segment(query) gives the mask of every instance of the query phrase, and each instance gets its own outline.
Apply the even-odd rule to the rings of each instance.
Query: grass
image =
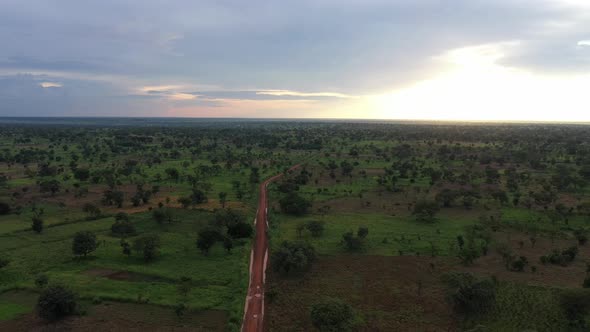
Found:
[[[22,314],[27,313],[31,311],[31,308],[19,304],[9,303],[0,302],[0,321],[5,320],[9,320],[17,317]]]
[[[498,288],[496,298],[496,302],[492,310],[482,318],[468,322],[468,325],[479,326],[484,327],[479,331],[504,331],[508,332],[529,331],[568,331],[568,321],[559,302],[559,289],[533,287],[510,283],[502,283]]]
[[[332,255],[342,254],[346,252],[341,244],[342,236],[345,232],[352,231],[356,233],[359,227],[368,227],[369,233],[366,239],[363,254],[391,256],[398,255],[400,250],[406,255],[411,254],[431,255],[431,242],[435,247],[438,255],[451,255],[451,245],[455,243],[457,235],[463,234],[465,227],[474,224],[474,221],[468,218],[458,218],[454,219],[440,218],[436,223],[421,223],[416,221],[411,217],[398,217],[376,214],[356,213],[358,214],[329,214],[325,216],[313,215],[302,217],[294,217],[281,214],[273,214],[270,221],[272,230],[271,234],[273,247],[277,246],[284,240],[294,241],[299,240],[309,241],[316,249],[319,254]],[[325,222],[325,230],[323,235],[315,239],[305,230],[300,238],[297,233],[297,225],[306,223],[312,220],[320,220]]]
[[[102,298],[126,302],[145,301],[155,304],[170,306],[177,304],[180,298],[175,281],[184,276],[192,278],[192,288],[186,298],[186,304],[189,308],[199,310],[218,309],[230,312],[230,319],[240,321],[247,284],[249,250],[249,241],[245,241],[241,246],[236,246],[231,254],[226,253],[220,244],[214,246],[208,256],[204,256],[195,246],[198,230],[205,226],[212,217],[212,213],[201,211],[176,209],[175,213],[177,222],[169,225],[158,225],[151,217],[150,213],[132,214],[131,219],[140,233],[158,233],[162,242],[161,254],[157,260],[151,263],[144,263],[142,259],[134,254],[128,258],[121,253],[120,239],[110,236],[110,227],[114,218],[106,218],[93,221],[87,221],[47,228],[40,236],[29,231],[3,236],[0,240],[0,248],[10,261],[9,265],[0,271],[0,291],[15,288],[34,289],[34,277],[39,273],[46,273],[52,282],[62,283],[70,286],[84,298]],[[86,259],[74,259],[71,252],[71,242],[74,234],[81,230],[90,230],[97,234],[100,247]],[[121,281],[87,275],[84,271],[95,268],[129,271],[159,278],[163,281]]]

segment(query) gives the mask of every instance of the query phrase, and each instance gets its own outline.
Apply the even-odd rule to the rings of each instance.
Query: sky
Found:
[[[112,0],[90,1],[68,0],[0,0],[0,116],[117,116],[277,118],[330,118],[590,122],[590,1],[586,0],[287,0],[276,1],[244,0]]]

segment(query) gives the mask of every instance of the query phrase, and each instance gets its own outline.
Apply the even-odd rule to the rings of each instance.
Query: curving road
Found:
[[[259,194],[258,209],[255,220],[256,238],[251,252],[250,267],[250,278],[247,296],[246,298],[244,316],[242,326],[242,332],[260,332],[264,330],[264,294],[265,274],[268,258],[268,252],[267,229],[268,225],[267,216],[267,188],[268,184],[282,177],[283,172],[266,180],[260,184]],[[294,165],[289,171],[296,169],[300,165]]]

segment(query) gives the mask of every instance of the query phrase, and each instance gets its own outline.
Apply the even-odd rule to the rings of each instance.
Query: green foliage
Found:
[[[585,289],[583,290],[568,290],[563,292],[560,299],[563,309],[569,321],[570,328],[573,330],[582,331],[587,331],[590,327],[586,321],[586,317],[590,310],[590,290]]]
[[[49,277],[45,274],[38,274],[35,278],[35,286],[39,288],[43,288],[47,285],[49,281]]]
[[[46,320],[53,321],[57,320],[76,313],[77,307],[77,294],[64,286],[58,285],[54,285],[48,287],[42,291],[38,299],[37,306],[37,311],[40,317]]]
[[[229,237],[224,237],[223,242],[224,249],[229,253],[232,249],[234,247],[233,240]]]
[[[89,215],[90,217],[95,219],[101,216],[101,210],[95,205],[90,203],[86,203],[83,207],[83,211]]]
[[[310,312],[311,321],[316,328],[321,331],[335,332],[344,331],[352,331],[354,327],[355,317],[354,311],[350,305],[337,299],[327,299],[312,305]]]
[[[316,220],[312,220],[308,222],[307,222],[305,226],[305,227],[310,233],[313,237],[321,237],[324,231],[324,222]]]
[[[307,213],[309,208],[311,207],[311,203],[303,197],[296,193],[294,192],[288,194],[279,201],[281,210],[285,213],[297,216],[301,216]]]
[[[61,190],[61,184],[58,180],[52,179],[54,180],[49,180],[43,181],[39,183],[40,188],[40,192],[43,193],[49,192],[53,195],[54,195]]]
[[[86,181],[88,180],[90,176],[90,172],[88,169],[84,168],[78,168],[74,170],[74,178],[81,181]]]
[[[307,270],[315,259],[316,257],[315,249],[308,244],[299,242],[292,242],[284,241],[278,249],[273,252],[272,257],[272,265],[275,270],[287,274],[294,272],[299,272]]]
[[[468,266],[468,265],[472,265],[475,260],[481,256],[480,251],[475,248],[471,246],[467,246],[469,247],[464,247],[459,249],[457,256],[461,261],[462,264]]]
[[[2,215],[6,215],[10,214],[11,210],[11,208],[9,204],[5,202],[0,201],[0,216]]]
[[[251,224],[247,222],[245,217],[243,214],[231,209],[224,209],[216,212],[215,217],[215,226],[221,228],[226,227],[228,235],[235,239],[240,238],[247,238],[252,236],[254,230]]]
[[[369,229],[366,227],[363,226],[359,227],[357,231],[357,235],[360,239],[364,239],[368,236],[369,232]]]
[[[89,231],[81,231],[76,233],[73,240],[72,245],[72,253],[77,256],[82,256],[86,257],[90,253],[96,250],[98,246],[97,238],[95,234]]]
[[[172,210],[168,208],[164,207],[153,210],[152,215],[154,219],[157,223],[162,224],[166,222],[171,224],[174,220],[174,216]]]
[[[121,237],[128,237],[136,235],[136,229],[132,222],[120,220],[122,221],[117,221],[111,225],[111,233],[116,236]]]
[[[133,248],[136,252],[142,256],[145,262],[150,262],[156,259],[159,254],[161,245],[160,237],[157,235],[144,235],[134,240],[133,244]]]
[[[205,203],[208,201],[207,197],[204,191],[201,190],[196,188],[193,188],[192,191],[190,198],[193,205]]]
[[[472,274],[466,273],[450,273],[443,276],[443,280],[447,283],[448,288],[447,297],[456,312],[467,316],[484,314],[490,310],[494,304],[496,296],[496,285],[490,280],[485,279],[481,280],[476,279]]]
[[[38,233],[38,234],[42,232],[44,228],[44,222],[42,218],[38,216],[34,216],[32,219],[32,223],[31,228],[34,232]]]
[[[435,202],[422,200],[417,202],[414,206],[412,213],[417,221],[424,222],[432,222],[436,221],[435,215],[439,210],[439,205]]]
[[[0,256],[0,269],[1,269],[7,266],[10,262],[8,259],[2,258]]]
[[[561,251],[557,250],[553,250],[550,254],[543,256],[540,259],[543,264],[549,263],[556,265],[566,266],[573,261],[576,257],[578,253],[578,247],[575,246],[568,248]]]
[[[196,244],[199,249],[206,255],[208,254],[212,246],[219,240],[223,239],[222,235],[217,228],[208,227],[198,232],[198,238]]]

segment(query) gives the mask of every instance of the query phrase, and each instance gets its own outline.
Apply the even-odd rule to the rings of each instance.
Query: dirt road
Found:
[[[260,185],[259,194],[258,209],[255,221],[256,237],[251,251],[250,268],[250,280],[246,299],[244,316],[242,326],[242,332],[256,332],[263,331],[264,327],[263,321],[264,317],[264,295],[265,273],[268,260],[267,221],[267,188],[268,184],[282,177],[283,172],[266,180]],[[294,165],[289,171],[296,169],[300,165]]]

